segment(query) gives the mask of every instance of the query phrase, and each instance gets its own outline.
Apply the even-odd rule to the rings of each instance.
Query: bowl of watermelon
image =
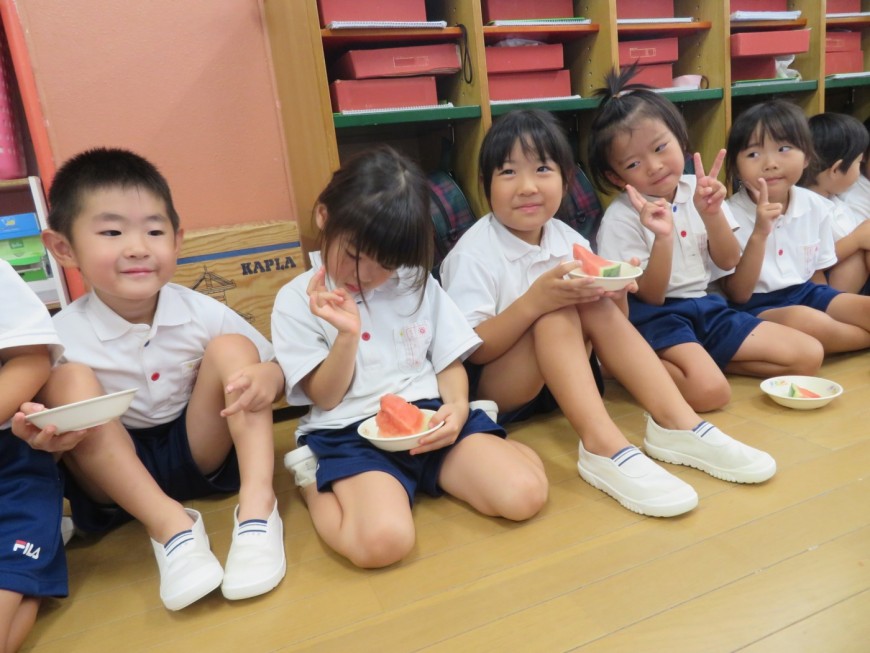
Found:
[[[799,410],[809,410],[819,408],[826,405],[842,394],[844,388],[835,382],[818,377],[808,376],[782,376],[767,379],[760,384],[761,389],[774,401],[780,405]]]
[[[379,413],[363,422],[358,427],[359,434],[377,448],[393,452],[410,450],[418,446],[422,437],[433,432],[442,426],[443,422],[432,425],[431,420],[436,411],[419,408],[396,395],[388,394],[381,397]]]
[[[609,260],[599,256],[576,242],[573,247],[573,253],[574,259],[580,262],[581,266],[571,271],[570,276],[585,278],[593,278],[597,281],[595,286],[600,287],[606,291],[616,291],[621,290],[642,274],[643,269],[625,262]]]

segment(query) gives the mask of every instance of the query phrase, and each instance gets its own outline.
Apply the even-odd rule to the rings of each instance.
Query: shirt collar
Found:
[[[95,293],[91,291],[85,310],[97,336],[102,342],[120,338],[136,326],[119,315],[101,300]],[[169,285],[165,285],[160,291],[152,327],[152,331],[159,326],[173,326],[183,324],[190,321],[191,317],[190,310],[177,291]]]
[[[555,257],[560,258],[570,253],[568,244],[564,240],[553,237],[555,231],[551,226],[552,219],[543,225],[540,245],[532,245],[524,241],[512,233],[490,213],[491,226],[505,256],[509,261],[514,262],[532,253],[540,252],[546,257]]]

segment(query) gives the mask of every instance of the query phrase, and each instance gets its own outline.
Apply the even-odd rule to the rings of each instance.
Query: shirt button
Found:
[[[687,232],[684,230],[680,232],[681,237],[685,238],[687,236]]]
[[[676,213],[678,209],[677,205],[672,205],[672,212],[675,213]]]
[[[783,254],[783,250],[781,249],[778,250],[778,255],[782,256]]]
[[[365,341],[369,341],[371,338],[371,334],[368,332],[363,332],[361,335],[362,340]]]
[[[150,377],[152,381],[156,381],[160,378],[160,374],[158,372],[154,372]]]

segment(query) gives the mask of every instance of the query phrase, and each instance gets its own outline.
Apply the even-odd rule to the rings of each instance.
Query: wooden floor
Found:
[[[870,353],[838,358],[825,365],[822,375],[842,383],[847,392],[824,409],[804,413],[776,406],[760,393],[756,379],[733,378],[734,397],[728,408],[709,417],[723,429],[773,454],[779,465],[777,476],[763,486],[728,485],[689,468],[671,468],[698,489],[700,506],[684,517],[665,520],[636,516],[581,480],[576,472],[577,444],[563,417],[555,415],[513,427],[511,436],[531,444],[544,458],[552,487],[548,505],[536,519],[521,525],[479,516],[454,500],[421,498],[415,510],[419,541],[411,556],[398,566],[380,571],[359,571],[326,549],[314,532],[306,510],[279,460],[290,446],[293,421],[276,425],[276,486],[284,522],[288,562],[287,578],[271,594],[232,604],[217,592],[178,614],[166,611],[159,600],[157,570],[147,537],[139,524],[130,524],[98,541],[74,540],[68,548],[71,595],[67,600],[46,602],[24,650],[42,653],[160,651],[164,652],[369,651],[517,651],[820,652],[870,652]],[[230,539],[234,497],[194,502],[203,513],[214,551],[224,560]],[[642,412],[618,385],[608,385],[607,408],[633,442],[642,444]]]

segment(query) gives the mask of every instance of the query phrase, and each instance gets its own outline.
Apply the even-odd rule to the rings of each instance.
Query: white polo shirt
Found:
[[[66,348],[64,359],[92,367],[107,394],[135,387],[138,391],[121,421],[129,428],[143,428],[167,423],[178,417],[187,405],[206,346],[217,336],[227,334],[241,334],[251,340],[260,352],[261,362],[274,359],[273,348],[266,338],[228,306],[198,292],[176,284],[167,284],[160,291],[153,324],[133,324],[122,318],[91,292],[79,298],[54,316],[54,324]]]
[[[831,201],[812,191],[794,185],[790,191],[789,206],[785,214],[776,220],[773,230],[767,239],[765,253],[759,279],[754,288],[755,293],[769,292],[804,283],[818,270],[828,268],[837,262],[834,246],[831,218],[834,206]],[[756,216],[756,206],[744,188],[727,200],[741,229],[736,234],[742,249],[746,246],[754,227]]]
[[[482,342],[467,324],[456,306],[433,278],[429,276],[420,302],[420,291],[413,288],[414,270],[402,267],[384,284],[366,294],[364,303],[361,296],[355,296],[361,319],[361,332],[352,382],[341,402],[332,410],[324,410],[314,405],[299,383],[326,358],[338,334],[332,325],[310,312],[307,288],[311,278],[321,264],[319,254],[313,253],[311,257],[313,268],[292,280],[278,292],[272,314],[272,334],[278,361],[285,375],[286,400],[292,405],[312,405],[309,413],[300,420],[296,436],[319,429],[336,429],[376,414],[381,396],[388,393],[398,394],[408,401],[440,397],[436,375],[454,361],[469,356]],[[326,286],[333,290],[334,283],[327,277]]]
[[[870,212],[862,216],[853,209],[851,205],[839,197],[834,195],[831,199],[834,204],[831,220],[831,225],[834,236],[835,242],[849,235],[862,223],[870,218]]]
[[[709,283],[731,272],[722,270],[715,265],[709,255],[706,227],[694,204],[694,196],[697,180],[694,175],[682,175],[672,204],[674,231],[674,243],[670,277],[665,296],[669,298],[694,298],[706,296]],[[627,194],[623,192],[616,197],[605,212],[597,235],[598,253],[606,259],[629,261],[633,256],[640,260],[642,268],[646,268],[655,239],[655,234],[640,223],[638,211],[633,206]],[[723,203],[722,210],[731,229],[735,230],[738,226],[727,205]],[[656,198],[646,196],[651,201]]]
[[[839,196],[842,200],[846,202],[858,216],[865,219],[870,218],[870,181],[862,174],[852,186]]]
[[[442,262],[440,270],[442,284],[464,315],[469,324],[473,327],[499,314],[526,292],[531,285],[540,275],[561,263],[573,259],[572,245],[577,242],[590,249],[589,242],[580,234],[558,219],[551,219],[544,226],[540,245],[530,245],[507,230],[491,213],[480,219],[466,231]]]
[[[0,287],[2,291],[0,302],[0,350],[18,347],[38,345],[48,345],[52,364],[63,354],[63,347],[45,305],[7,261],[0,259]],[[0,424],[1,429],[9,429],[12,420]]]

